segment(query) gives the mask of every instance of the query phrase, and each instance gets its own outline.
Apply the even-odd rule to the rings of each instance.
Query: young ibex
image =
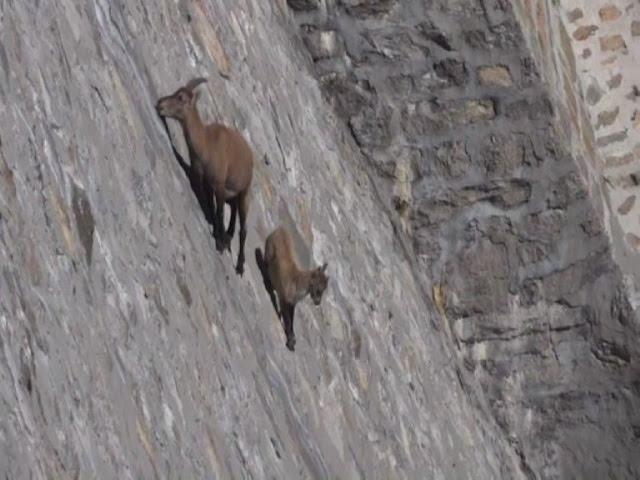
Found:
[[[289,350],[294,351],[296,342],[293,326],[295,305],[309,293],[315,305],[319,305],[328,283],[328,278],[326,274],[327,263],[320,267],[310,270],[301,270],[298,265],[289,233],[283,227],[279,227],[270,234],[265,242],[264,257],[260,254],[259,249],[255,252],[259,267],[263,274],[269,295],[273,298],[273,292],[277,292],[279,307],[279,316],[283,319],[285,332],[287,338],[286,345]]]
[[[239,211],[240,229],[240,242],[236,271],[242,276],[245,260],[244,249],[246,237],[246,223],[250,201],[249,192],[252,179],[253,155],[250,147],[239,132],[221,124],[206,125],[202,122],[196,106],[198,95],[194,88],[207,80],[203,78],[195,78],[171,95],[159,99],[156,106],[159,116],[177,119],[180,123],[188,146],[197,189],[196,193],[200,198],[215,199],[215,211],[213,225],[213,233],[216,240],[216,248],[221,252],[229,248],[235,229],[236,216]],[[223,223],[225,202],[231,206],[231,215],[228,229],[225,233]]]

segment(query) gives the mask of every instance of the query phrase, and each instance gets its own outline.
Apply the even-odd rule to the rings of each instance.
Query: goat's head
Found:
[[[325,272],[327,268],[327,263],[324,263],[324,265],[313,270],[311,274],[309,286],[309,292],[312,299],[315,305],[319,305],[321,301],[323,294],[327,287],[328,283],[328,277]]]
[[[172,118],[179,120],[183,120],[190,109],[194,108],[198,98],[198,92],[195,91],[195,87],[207,81],[203,78],[195,78],[187,83],[185,86],[180,88],[173,94],[159,99],[156,105],[157,112],[160,116]]]

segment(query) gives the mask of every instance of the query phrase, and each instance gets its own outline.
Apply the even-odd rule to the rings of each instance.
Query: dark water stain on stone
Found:
[[[2,74],[3,80],[2,84],[0,86],[0,94],[6,94],[5,87],[7,88],[10,87],[10,78],[9,71],[10,73],[9,63],[5,48],[0,41],[0,69]]]
[[[361,354],[362,340],[362,338],[358,330],[354,328],[352,331],[352,338],[353,352],[356,359],[359,359]]]
[[[163,302],[162,296],[160,292],[156,289],[153,297],[153,301],[156,308],[159,313],[167,326],[170,322],[170,314]]]
[[[95,228],[95,223],[89,200],[84,190],[74,184],[73,187],[73,193],[72,204],[78,233],[82,244],[84,248],[87,264],[90,266],[91,262],[93,243],[93,235]]]
[[[176,283],[186,303],[189,308],[192,304],[192,297],[189,289],[183,276],[183,275],[176,274]]]

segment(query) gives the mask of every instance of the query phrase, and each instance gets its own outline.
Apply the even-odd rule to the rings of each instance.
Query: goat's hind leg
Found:
[[[291,351],[295,351],[296,340],[294,331],[293,326],[295,307],[295,305],[291,305],[285,302],[281,302],[281,309],[283,310],[284,326],[286,337],[286,344],[287,348]]]
[[[205,216],[208,223],[213,226],[214,232],[215,234],[215,206],[214,195],[211,186],[207,182],[203,182],[201,191],[202,199],[202,205],[205,212]]]
[[[214,188],[215,200],[214,236],[216,240],[216,248],[219,252],[223,252],[228,246],[229,240],[227,239],[223,221],[224,213],[224,206],[226,202],[224,196],[224,189],[221,185]]]
[[[240,194],[237,200],[238,208],[239,212],[240,230],[239,234],[240,238],[239,243],[239,250],[236,270],[239,275],[243,275],[244,269],[245,255],[244,251],[247,232],[246,225],[250,201],[249,192],[245,191]]]
[[[231,209],[231,213],[228,227],[226,233],[226,239],[224,240],[228,242],[228,249],[231,253],[231,242],[233,238],[235,231],[235,226],[238,208],[238,202],[237,198],[235,198],[228,202]]]

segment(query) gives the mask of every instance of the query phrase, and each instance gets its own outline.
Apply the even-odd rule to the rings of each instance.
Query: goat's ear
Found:
[[[189,81],[185,87],[187,89],[192,91],[198,86],[203,83],[207,82],[207,79],[202,77],[198,77],[193,79]]]

